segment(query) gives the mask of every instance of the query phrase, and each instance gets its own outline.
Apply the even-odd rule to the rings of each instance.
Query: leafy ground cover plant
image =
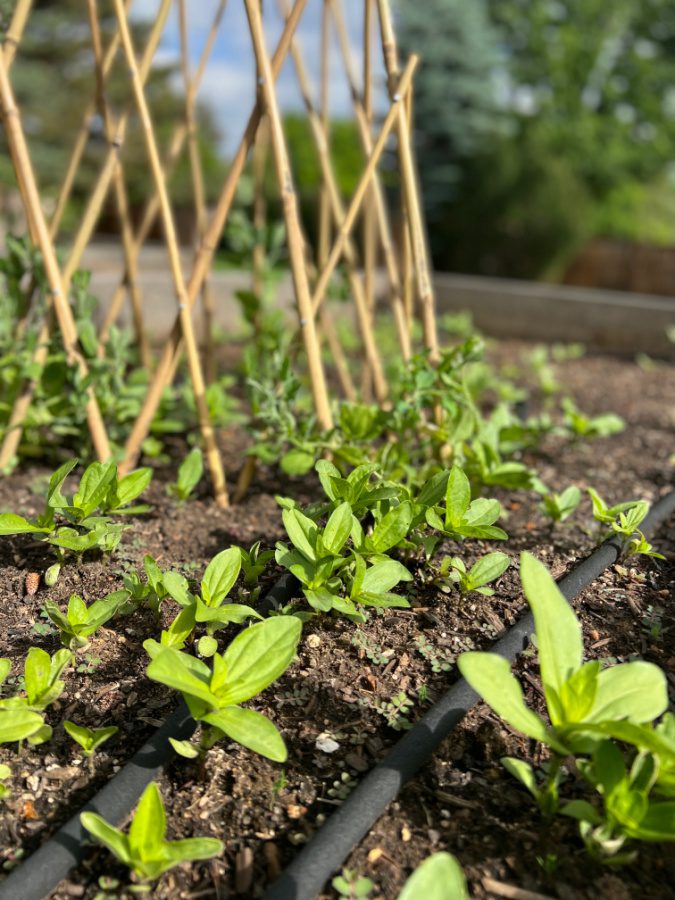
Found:
[[[284,762],[287,757],[286,747],[280,734],[272,722],[259,713],[240,705],[265,689],[283,674],[294,658],[302,627],[296,617],[274,617],[251,626],[235,637],[223,654],[213,655],[212,668],[202,661],[183,652],[148,641],[144,645],[153,659],[147,669],[148,677],[181,692],[193,717],[203,725],[199,747],[183,755],[193,755],[204,752],[225,736],[260,754],[278,762]]]
[[[0,699],[0,743],[10,743],[27,740],[32,744],[42,743],[51,737],[52,729],[44,720],[43,712],[61,695],[65,685],[60,677],[65,669],[72,661],[72,653],[68,650],[60,650],[52,657],[45,651],[40,648],[32,647],[28,652],[24,665],[23,682],[25,692]],[[0,685],[4,684],[11,670],[11,660],[4,658],[0,660]]]
[[[45,573],[45,582],[51,586],[56,582],[67,550],[78,554],[94,549],[111,553],[118,545],[126,526],[112,521],[110,515],[128,515],[142,513],[150,508],[145,505],[129,506],[146,489],[152,478],[152,469],[138,469],[119,479],[116,465],[112,462],[105,464],[97,462],[90,464],[83,473],[76,492],[68,499],[61,491],[68,476],[77,464],[77,460],[71,460],[60,467],[52,476],[49,482],[44,512],[32,521],[12,512],[0,514],[0,536],[28,533],[56,548],[57,560]]]
[[[577,767],[592,778],[606,802],[615,788],[622,793],[623,817],[619,820],[615,809],[599,826],[597,811],[590,817],[588,806],[566,806],[567,814],[583,816],[586,840],[591,832],[588,826],[599,828],[602,841],[608,833],[619,837],[619,842],[608,840],[603,849],[608,853],[616,851],[626,838],[659,833],[661,840],[675,839],[675,803],[653,801],[648,792],[657,784],[661,756],[668,767],[674,759],[675,741],[668,745],[669,735],[650,730],[651,724],[667,710],[668,701],[665,675],[656,665],[638,660],[602,669],[599,661],[583,662],[583,647],[580,624],[543,564],[525,552],[521,558],[521,577],[524,591],[534,616],[541,677],[550,725],[525,705],[522,691],[506,660],[492,653],[472,652],[462,654],[457,663],[467,681],[512,728],[548,746],[553,756],[540,783],[531,765],[524,760],[504,759],[505,767],[523,783],[547,815],[559,811],[559,780],[565,756],[578,756]],[[637,747],[630,776],[616,744],[604,747],[613,736]],[[640,742],[650,743],[651,762],[646,761]],[[594,762],[583,761],[589,754]],[[620,767],[615,753],[621,757]]]
[[[83,812],[80,817],[82,825],[96,841],[102,844],[121,862],[130,868],[144,891],[150,891],[150,884],[171,868],[181,863],[209,859],[220,854],[224,848],[223,843],[217,839],[205,837],[190,838],[173,841],[166,840],[167,824],[163,801],[157,784],[153,782],[145,789],[137,807],[127,834],[111,825],[100,816],[92,812]]]

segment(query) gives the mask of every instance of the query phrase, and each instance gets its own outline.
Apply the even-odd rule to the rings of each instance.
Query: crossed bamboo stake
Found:
[[[198,66],[190,81],[189,91],[191,104],[193,103],[202,79],[225,9],[227,0],[221,0],[217,9],[204,45]],[[133,259],[137,260],[139,253],[147,238],[159,212],[159,198],[154,192],[145,206],[134,240]],[[99,341],[103,344],[107,339],[110,328],[119,315],[125,296],[125,291],[129,274],[126,268],[111,298],[99,334]],[[184,147],[188,134],[187,122],[183,121],[175,127],[163,164],[166,180],[170,180]]]
[[[60,269],[40,202],[39,194],[27,147],[18,109],[8,75],[4,49],[0,46],[0,101],[8,145],[27,215],[32,238],[41,251],[53,309],[59,324],[64,348],[68,361],[77,366],[82,377],[86,378],[89,373],[85,360],[79,351],[77,330],[67,298],[64,276]],[[90,386],[87,390],[86,413],[89,427],[97,454],[102,459],[106,459],[111,455],[107,434],[93,390]]]
[[[100,334],[103,342],[128,289],[141,351],[148,364],[137,279],[137,255],[157,214],[161,214],[179,311],[126,446],[122,470],[127,472],[135,463],[165,388],[173,381],[184,342],[207,457],[218,502],[227,504],[226,481],[204,397],[204,378],[190,313],[201,291],[203,302],[205,357],[209,379],[216,374],[211,340],[214,308],[206,277],[250,150],[254,144],[255,222],[264,225],[263,171],[269,146],[280,189],[296,303],[318,423],[326,431],[333,425],[320,348],[319,324],[330,345],[346,397],[356,396],[347,363],[325,303],[326,289],[341,258],[344,262],[353,296],[365,357],[362,391],[366,398],[371,385],[380,404],[387,403],[387,385],[373,331],[374,301],[373,274],[379,241],[389,282],[392,311],[404,360],[411,354],[412,276],[419,300],[425,341],[432,363],[438,360],[433,300],[414,160],[410,145],[411,84],[417,60],[413,55],[400,73],[388,0],[377,0],[377,14],[391,104],[375,139],[372,132],[372,38],[375,0],[364,0],[363,94],[359,92],[350,60],[340,0],[324,0],[322,26],[322,67],[318,109],[313,103],[308,77],[293,35],[307,0],[296,0],[274,54],[270,57],[265,44],[259,0],[244,0],[259,79],[258,96],[210,221],[206,222],[204,182],[196,136],[194,98],[227,0],[221,1],[195,75],[190,75],[185,0],[178,0],[182,71],[185,84],[185,120],[177,127],[162,166],[145,96],[144,85],[171,0],[163,0],[141,62],[137,62],[126,17],[130,0],[114,0],[118,29],[104,53],[95,0],[87,0],[96,67],[96,97],[86,112],[60,192],[50,231],[39,211],[39,200],[9,84],[8,70],[32,0],[19,0],[1,63],[2,108],[11,134],[10,147],[34,242],[43,250],[52,299],[51,309],[58,320],[68,357],[86,373],[86,363],[77,350],[77,335],[66,299],[70,282],[112,184],[117,206],[125,255],[125,273],[115,293]],[[308,259],[274,81],[290,50],[318,152],[322,178],[316,275]],[[135,104],[141,120],[155,188],[136,234],[132,231],[119,153],[131,112],[126,109],[116,122],[105,101],[105,80],[120,43],[131,70]],[[328,40],[330,15],[335,22],[366,164],[352,198],[346,206],[340,197],[328,147]],[[52,243],[86,142],[88,123],[94,108],[99,107],[110,146],[63,272],[58,270]],[[187,284],[182,272],[166,183],[187,139],[199,242]],[[377,168],[390,133],[397,130],[405,219],[402,273],[395,255],[387,209]],[[30,384],[14,406],[11,428],[0,451],[0,465],[11,440],[15,450],[34,386]],[[110,453],[95,398],[90,390],[87,412],[97,452],[103,459]],[[353,227],[362,209],[365,275],[361,277]],[[264,248],[259,240],[254,250],[254,289],[259,290]],[[37,354],[46,354],[50,323],[46,320]],[[264,116],[268,136],[258,128]]]
[[[194,257],[192,271],[186,288],[188,308],[192,310],[234,200],[237,185],[244,168],[249,151],[253,144],[262,114],[262,104],[256,102],[231,163],[219,199],[199,248]],[[120,468],[126,472],[132,468],[139,456],[142,442],[148,435],[151,423],[159,405],[163,391],[172,381],[182,348],[182,335],[180,322],[177,316],[156,368],[142,408],[125,445],[125,456]],[[286,23],[271,61],[272,77],[276,79],[288,52],[290,41],[308,0],[297,0]],[[326,394],[326,409],[330,413]]]
[[[128,110],[120,119],[98,179],[93,190],[61,277],[62,283],[59,289],[62,293],[68,316],[72,317],[67,299],[73,274],[76,270],[96,224],[117,164],[129,117]],[[14,455],[20,443],[24,422],[38,384],[38,376],[33,376],[22,388],[14,404],[0,453],[0,469],[8,464]],[[148,75],[170,7],[171,0],[163,0],[150,33],[141,65],[141,75],[144,81]],[[53,303],[48,316],[40,329],[32,362],[34,370],[41,372],[47,357],[54,312],[63,333],[62,316]],[[65,206],[72,182],[67,185],[74,158],[79,159],[84,148],[80,141],[81,130],[74,148],[54,216],[46,236],[52,248],[60,220],[61,200]],[[18,183],[23,197],[32,238],[35,245],[39,243],[38,236],[33,226],[34,214],[23,183],[26,167],[32,168],[26,147],[24,159],[19,162],[13,158]],[[88,413],[89,428],[97,455],[105,460],[111,455],[107,437],[103,440],[101,433],[102,419],[94,413]],[[109,59],[109,66],[118,47],[119,36],[115,35],[112,40],[103,64]],[[30,3],[25,2],[16,11],[21,13],[20,22],[24,23]],[[74,336],[71,341],[77,347],[77,333],[73,322]],[[86,111],[84,121],[88,122],[91,113]],[[7,78],[8,89],[11,95],[11,86]],[[64,344],[69,339],[63,334]]]

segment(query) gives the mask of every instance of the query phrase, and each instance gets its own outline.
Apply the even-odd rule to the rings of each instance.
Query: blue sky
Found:
[[[236,147],[253,104],[255,92],[254,62],[243,0],[229,0],[199,94],[199,99],[211,106],[221,135],[223,151],[230,152]],[[318,89],[322,0],[309,0],[296,33],[313,85]],[[191,70],[195,69],[218,4],[218,0],[187,0]],[[350,98],[334,34],[330,58],[331,67],[330,94],[331,115],[335,117],[349,116],[351,112]],[[361,66],[363,15],[364,0],[343,0],[343,7],[352,45],[356,71],[360,76]],[[287,60],[277,83],[278,96],[283,110],[300,110],[302,106],[291,59]],[[178,61],[180,49],[177,9],[175,3],[168,18],[157,58],[163,61]],[[265,0],[265,26],[269,51],[273,51],[281,31],[282,21],[278,13],[276,0]],[[159,0],[136,0],[132,3],[133,17],[149,19],[154,17],[159,6]],[[379,45],[375,43],[373,57],[379,90],[375,94],[376,107],[380,105],[383,97]],[[177,77],[177,86],[182,86],[182,79]]]

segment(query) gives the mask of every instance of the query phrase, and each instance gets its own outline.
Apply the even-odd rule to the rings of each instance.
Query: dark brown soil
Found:
[[[166,875],[153,889],[154,898],[258,896],[355,784],[456,677],[455,658],[465,649],[489,646],[523,610],[516,567],[521,549],[534,551],[559,577],[594,546],[597,536],[586,499],[568,522],[551,529],[538,511],[534,493],[498,491],[508,516],[503,524],[511,537],[503,549],[514,558],[492,598],[446,593],[421,569],[411,587],[412,610],[385,610],[360,627],[335,619],[314,620],[305,629],[297,662],[254,704],[281,728],[290,751],[286,766],[274,765],[234,744],[220,744],[208,754],[205,774],[185,759],[174,762],[159,782],[169,814],[170,836],[216,835],[226,843],[225,853],[216,860],[182,867]],[[571,819],[543,820],[525,792],[499,765],[501,755],[531,757],[532,749],[481,705],[462,723],[351,856],[345,865],[375,881],[374,897],[395,898],[411,870],[430,853],[442,849],[455,853],[465,869],[473,897],[510,896],[504,884],[559,898],[675,898],[675,863],[667,845],[642,846],[636,864],[618,870],[604,869],[586,856]],[[144,678],[147,659],[141,644],[160,629],[149,611],[140,611],[101,630],[66,677],[66,691],[46,716],[55,729],[52,740],[36,748],[0,746],[0,760],[13,770],[0,831],[5,868],[35,850],[128,759],[175,705],[176,695]],[[16,677],[29,646],[58,649],[57,633],[45,629],[40,610],[47,596],[64,603],[74,591],[90,601],[120,587],[123,571],[140,568],[144,554],[151,553],[162,568],[176,568],[197,579],[211,556],[233,543],[247,546],[260,537],[269,546],[283,536],[275,493],[289,494],[304,502],[317,494],[313,479],[288,480],[264,470],[246,503],[223,512],[204,495],[180,508],[167,500],[159,474],[148,493],[153,512],[134,521],[113,558],[66,564],[57,586],[25,597],[25,574],[44,571],[52,560],[45,548],[24,536],[1,540],[0,558],[0,655],[12,658]],[[554,437],[528,459],[551,488],[592,485],[610,502],[641,497],[654,501],[672,486],[675,412],[665,399],[675,397],[675,366],[646,371],[626,360],[592,356],[556,367],[558,376],[586,413],[619,412],[629,424],[624,434],[574,444]],[[624,659],[638,655],[662,665],[675,688],[675,611],[673,606],[675,523],[669,523],[654,542],[669,561],[640,560],[608,571],[574,603],[583,623],[589,657]],[[99,876],[115,876],[125,885],[127,876],[102,849],[92,848],[86,862],[51,897],[95,897]],[[46,471],[36,468],[0,481],[0,507],[27,515],[38,512]],[[116,724],[121,732],[97,753],[92,773],[61,726],[65,717],[92,726]],[[526,657],[518,664],[529,702],[541,703],[535,659]],[[493,545],[445,543],[439,555],[460,553],[469,564]],[[241,435],[224,436],[233,477],[242,461]],[[403,692],[408,705],[400,716],[386,705]],[[339,745],[331,754],[316,747],[317,738],[326,735]],[[522,346],[500,347],[500,358],[513,361]],[[271,584],[279,574],[271,566],[264,583]],[[573,797],[576,786],[572,779],[562,790]]]

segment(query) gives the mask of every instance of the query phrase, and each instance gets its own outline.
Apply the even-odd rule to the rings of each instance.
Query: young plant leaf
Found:
[[[275,725],[263,715],[253,710],[245,709],[238,706],[229,706],[203,716],[200,720],[216,727],[233,740],[251,750],[276,762],[284,762],[287,758],[287,750],[282,737]]]
[[[201,584],[202,596],[206,605],[214,607],[219,606],[230,591],[237,579],[241,568],[241,553],[239,547],[232,547],[219,553],[211,560],[206,569]]]
[[[385,553],[406,537],[411,526],[413,514],[411,504],[406,501],[390,510],[377,524],[372,534],[366,540],[366,546],[370,552],[379,553]]]
[[[469,507],[471,494],[469,480],[461,468],[455,465],[451,468],[446,487],[446,527],[455,527],[459,526]]]
[[[333,511],[327,522],[322,534],[322,538],[324,546],[331,554],[338,555],[349,537],[352,526],[352,511],[349,502],[343,502]]]
[[[600,672],[598,678],[598,686],[594,704],[587,717],[588,721],[594,722],[626,720],[636,724],[651,722],[663,714],[668,707],[668,696],[666,676],[662,670],[653,663],[638,660],[606,668]]]
[[[41,527],[30,522],[23,517],[13,513],[4,513],[0,515],[0,536],[4,536],[25,533],[48,533],[52,530],[47,527]]]
[[[521,558],[521,578],[524,592],[534,615],[541,674],[544,689],[552,688],[559,697],[562,686],[575,671],[581,667],[583,656],[583,645],[580,625],[573,611],[561,593],[545,566],[530,554],[522,553]]]
[[[235,637],[223,655],[227,670],[227,681],[224,691],[219,693],[219,705],[226,706],[234,705],[246,701],[266,688],[284,672],[294,658],[302,629],[300,621],[295,616],[271,618],[250,627]]]
[[[398,900],[450,900],[469,900],[469,896],[465,878],[461,867],[455,857],[448,853],[442,851],[436,853],[424,860],[406,882],[399,896]]]
[[[501,717],[514,729],[528,736],[551,746],[556,745],[542,719],[528,708],[524,702],[522,688],[511,671],[509,662],[496,654],[473,651],[462,654],[458,659],[457,664],[463,676],[471,686],[492,708]]]

